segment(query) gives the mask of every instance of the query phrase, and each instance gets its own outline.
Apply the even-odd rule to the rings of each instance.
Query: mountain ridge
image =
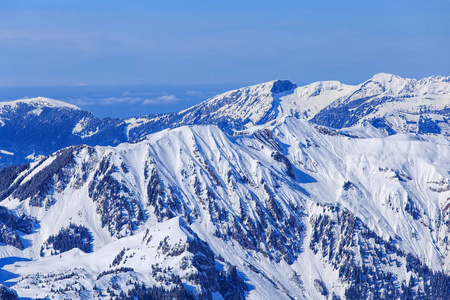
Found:
[[[321,81],[299,87],[287,80],[276,80],[223,93],[179,112],[152,116],[144,116],[125,119],[100,119],[70,104],[45,98],[26,99],[0,104],[0,165],[20,164],[32,161],[36,157],[49,154],[61,148],[77,144],[100,145],[114,145],[139,139],[153,132],[184,125],[207,124],[214,124],[229,133],[260,125],[267,126],[276,123],[286,116],[306,119],[316,124],[338,129],[353,126],[367,122],[389,134],[410,132],[415,133],[438,135],[445,137],[450,135],[449,119],[450,87],[450,77],[434,76],[421,79],[404,79],[393,74],[380,73],[358,85],[346,85],[336,81]]]

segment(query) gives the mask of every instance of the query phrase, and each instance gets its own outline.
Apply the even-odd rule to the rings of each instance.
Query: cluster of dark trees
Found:
[[[71,223],[68,228],[62,228],[58,234],[50,236],[45,243],[48,246],[52,245],[53,249],[55,250],[54,254],[57,254],[68,251],[74,248],[78,248],[83,251],[87,253],[92,252],[92,243],[93,239],[87,228],[81,225],[76,225]]]
[[[125,248],[123,248],[114,259],[111,266],[114,266],[119,265],[122,260],[125,253]]]
[[[37,221],[25,215],[18,216],[14,213],[5,207],[0,206],[0,243],[2,243],[13,246],[19,249],[23,249],[24,247],[22,240],[21,240],[19,232],[29,234],[32,232],[33,224]]]
[[[4,200],[7,196],[9,196],[12,192],[17,186],[18,185],[13,185],[13,183],[19,175],[21,173],[29,167],[28,163],[27,165],[15,166],[8,166],[1,169],[0,170],[0,201]]]
[[[145,221],[145,214],[139,202],[134,195],[125,184],[119,182],[113,177],[113,173],[116,172],[116,167],[110,161],[110,157],[108,156],[103,158],[99,165],[99,168],[94,175],[94,179],[89,185],[89,197],[97,204],[97,213],[100,213],[102,227],[106,227],[112,236],[120,236],[120,232],[125,229],[131,234],[137,229],[139,225]]]
[[[19,298],[17,292],[5,286],[0,284],[0,299],[5,300],[19,300]]]
[[[408,196],[407,200],[405,204],[405,211],[409,213],[413,218],[415,220],[416,220],[420,219],[421,215],[420,211],[415,204],[411,197]]]
[[[32,232],[33,224],[35,220],[25,215],[20,216],[16,216],[13,212],[6,208],[7,207],[0,206],[0,223],[5,225],[10,228],[14,230],[19,230],[24,233],[29,234]]]

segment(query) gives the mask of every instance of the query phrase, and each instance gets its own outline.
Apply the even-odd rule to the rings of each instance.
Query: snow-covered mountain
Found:
[[[287,116],[307,119],[314,123],[334,128],[348,127],[365,122],[369,122],[377,128],[383,128],[388,134],[399,133],[416,133],[449,135],[448,123],[450,102],[450,77],[430,77],[419,80],[402,78],[391,74],[380,73],[361,84],[353,86],[334,81],[326,81],[313,83],[302,87],[298,87],[290,81],[280,80],[269,82],[224,93],[183,111],[154,118],[130,132],[136,137],[154,129],[172,128],[180,125],[199,124],[215,124],[227,132],[244,129],[257,125],[273,124]]]
[[[288,117],[264,128],[255,126],[230,136],[215,125],[185,126],[155,133],[138,142],[111,147],[71,146],[28,165],[4,168],[0,171],[1,227],[0,236],[3,267],[0,274],[3,284],[13,287],[21,297],[46,297],[58,299],[118,298],[123,299],[145,295],[162,299],[212,298],[217,299],[378,299],[419,298],[446,299],[450,298],[449,255],[450,142],[439,137],[410,134],[389,135],[367,123],[346,130],[334,130],[312,124],[305,120]]]
[[[67,146],[80,144],[103,145],[111,145],[126,141],[123,133],[124,127],[122,120],[96,118],[89,112],[83,111],[76,106],[59,101],[40,97],[31,99],[20,100],[9,102],[0,102],[0,166],[15,164],[21,164],[33,161],[41,156],[45,156]]]
[[[349,127],[367,120],[377,127],[383,128],[391,134],[396,133],[405,133],[440,134],[448,136],[450,132],[448,126],[450,99],[450,77],[430,77],[419,80],[402,78],[394,75],[381,73],[376,75],[369,80],[351,89],[350,93],[335,101],[310,119],[314,123],[336,128]]]
[[[0,166],[27,163],[42,155],[46,156],[55,151],[71,145],[85,144],[93,146],[98,145],[117,145],[122,142],[133,141],[164,129],[187,125],[213,124],[228,133],[249,128],[256,125],[269,126],[287,116],[306,119],[316,124],[337,128],[349,127],[365,123],[369,123],[389,134],[400,133],[418,133],[445,136],[449,136],[450,77],[430,77],[419,80],[411,79],[404,79],[394,75],[381,73],[361,84],[353,86],[334,81],[317,82],[300,87],[289,81],[277,80],[224,93],[180,112],[154,116],[145,116],[126,119],[100,119],[72,105],[44,98],[37,98],[0,103]]]

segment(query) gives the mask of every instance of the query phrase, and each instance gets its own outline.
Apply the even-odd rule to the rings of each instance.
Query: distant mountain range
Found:
[[[400,133],[416,133],[448,136],[450,132],[448,124],[450,99],[450,77],[430,77],[419,80],[402,78],[394,75],[382,73],[359,85],[351,86],[335,81],[318,82],[300,87],[289,81],[279,80],[239,89],[221,94],[185,110],[175,113],[153,116],[146,116],[124,119],[100,119],[70,104],[45,98],[36,98],[0,103],[0,165],[20,164],[32,161],[36,157],[47,155],[64,147],[81,144],[92,145],[114,145],[139,139],[149,134],[165,129],[186,125],[213,124],[228,133],[246,129],[256,125],[267,126],[287,116],[306,119],[315,124],[339,129],[367,122],[389,134]]]
[[[450,293],[450,174],[450,150],[447,135],[446,106],[450,105],[449,78],[433,77],[417,81],[379,73],[361,85],[349,86],[336,82],[322,82],[300,87],[288,81],[275,81],[224,93],[179,113],[128,119],[99,119],[69,104],[42,98],[11,102],[1,105],[2,135],[8,131],[11,139],[2,143],[4,168],[0,169],[0,285],[0,294],[29,298],[84,299],[450,299]],[[14,166],[12,158],[25,160],[28,152],[35,154],[30,163]],[[29,146],[23,153],[18,145]]]

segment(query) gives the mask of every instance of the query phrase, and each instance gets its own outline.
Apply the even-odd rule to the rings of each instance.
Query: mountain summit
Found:
[[[80,110],[80,108],[74,105],[65,102],[43,97],[38,97],[34,98],[29,98],[12,101],[6,102],[0,102],[0,109],[3,113],[4,110],[16,110],[22,108],[29,108],[33,107],[38,108],[64,108],[76,110]]]

